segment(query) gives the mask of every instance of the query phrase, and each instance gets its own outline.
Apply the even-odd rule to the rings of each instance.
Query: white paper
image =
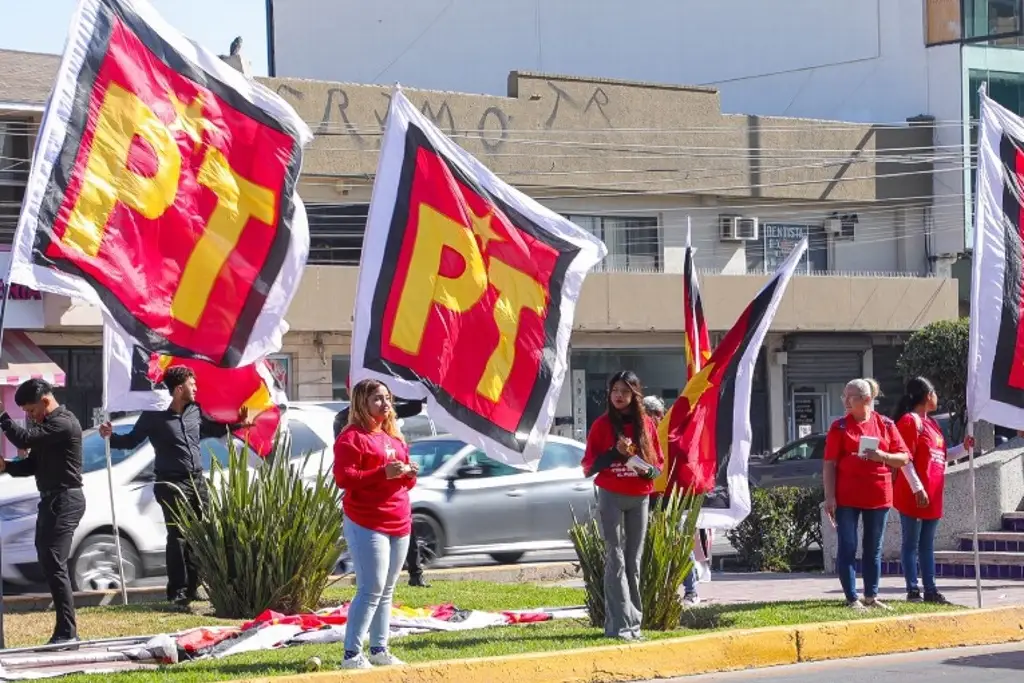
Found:
[[[643,474],[651,470],[652,466],[638,456],[632,456],[625,464],[639,474]]]
[[[858,457],[864,458],[866,450],[874,450],[878,448],[880,442],[878,437],[861,435],[859,440]]]

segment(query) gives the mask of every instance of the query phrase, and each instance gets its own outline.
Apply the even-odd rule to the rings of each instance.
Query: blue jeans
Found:
[[[691,570],[686,576],[683,583],[684,587],[684,596],[697,596],[697,569],[695,555],[692,551],[690,557],[692,563]]]
[[[344,534],[356,576],[356,594],[349,607],[345,636],[345,652],[361,653],[363,641],[369,632],[370,648],[383,648],[387,646],[394,589],[408,550],[409,536],[391,536],[364,528],[345,517],[344,522]]]
[[[889,508],[871,510],[841,506],[836,509],[835,518],[837,529],[838,543],[836,565],[846,600],[851,601],[858,599],[856,587],[856,569],[857,531],[859,519],[863,518],[862,561],[862,570],[865,598],[877,598],[881,572],[881,553],[883,537]]]
[[[926,595],[937,592],[935,577],[936,572],[935,567],[934,542],[939,519],[923,520],[901,514],[902,538],[902,565],[908,592],[918,589],[918,562],[920,562],[920,569]]]

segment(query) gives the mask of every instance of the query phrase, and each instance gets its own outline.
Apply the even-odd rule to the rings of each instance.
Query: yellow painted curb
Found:
[[[836,622],[723,632],[641,643],[494,657],[426,662],[395,668],[380,668],[364,671],[327,671],[306,674],[245,679],[243,683],[326,683],[353,681],[364,683],[492,683],[542,681],[546,683],[602,683],[663,678],[909,651],[1024,641],[1024,607],[1004,608],[844,622]]]

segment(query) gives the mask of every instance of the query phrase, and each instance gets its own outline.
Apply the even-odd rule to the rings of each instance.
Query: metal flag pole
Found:
[[[982,583],[980,565],[979,529],[976,488],[974,446],[969,449],[970,485],[973,519],[973,538],[974,568],[976,587],[977,605],[979,609],[983,607],[982,588]],[[966,435],[973,438],[974,432],[974,422],[968,422],[966,431]]]
[[[121,596],[123,605],[128,605],[127,591],[119,529],[116,511],[112,470],[112,458],[110,440],[104,438],[109,500],[116,553]],[[110,415],[107,405],[108,397],[109,357],[109,346],[104,339],[103,360],[103,406],[102,423],[110,422]]]
[[[0,285],[0,319],[0,358],[3,354],[2,349],[2,342],[4,334],[6,312],[9,294],[11,271],[13,267],[13,257],[5,279]],[[5,640],[4,618],[5,614],[5,595],[3,583],[2,571],[0,571],[0,649],[6,649]],[[3,543],[3,530],[2,518],[0,518],[0,569],[3,565],[2,555]]]

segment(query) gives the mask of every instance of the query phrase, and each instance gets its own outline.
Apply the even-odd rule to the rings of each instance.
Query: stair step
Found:
[[[980,564],[993,565],[1019,565],[1024,567],[1024,552],[1000,552],[986,551],[979,553]],[[937,563],[956,564],[974,564],[974,553],[969,551],[935,551],[935,559]]]
[[[998,531],[996,532],[979,532],[978,536],[979,548],[982,552],[1024,552],[1024,531]],[[959,536],[959,550],[969,552],[973,550],[973,534],[967,533]]]
[[[1003,530],[1010,531],[1024,532],[1024,512],[1016,512],[1010,512],[1002,514],[1002,524]]]
[[[1019,519],[1024,520],[1024,511],[1013,511],[1007,512],[1002,515],[1003,519]]]

